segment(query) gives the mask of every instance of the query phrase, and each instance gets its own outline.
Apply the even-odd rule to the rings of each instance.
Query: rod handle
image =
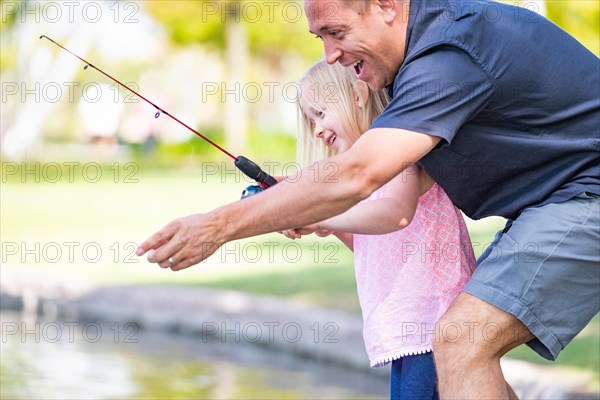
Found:
[[[234,163],[237,168],[243,173],[250,178],[254,180],[266,188],[273,186],[278,183],[276,179],[265,172],[256,164],[254,162],[243,156],[238,156]]]

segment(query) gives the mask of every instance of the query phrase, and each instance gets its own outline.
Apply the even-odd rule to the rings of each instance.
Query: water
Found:
[[[383,378],[303,359],[250,344],[224,343],[217,341],[202,342],[201,338],[174,334],[136,331],[133,326],[102,325],[94,323],[24,319],[20,313],[1,312],[0,317],[2,328],[2,339],[0,351],[0,398],[5,399],[93,399],[134,398],[157,399],[240,399],[249,398],[272,399],[291,399],[324,398],[331,399],[372,398],[388,398],[388,382]]]

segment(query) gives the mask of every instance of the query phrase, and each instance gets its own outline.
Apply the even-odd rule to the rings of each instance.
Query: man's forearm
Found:
[[[215,210],[208,214],[223,226],[219,233],[218,242],[226,242],[247,237],[309,225],[344,212],[368,195],[368,190],[361,175],[359,164],[340,157],[335,157],[301,170],[299,178],[294,178],[292,182],[284,181],[259,194]]]

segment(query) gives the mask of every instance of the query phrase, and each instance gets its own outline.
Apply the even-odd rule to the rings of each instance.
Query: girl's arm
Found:
[[[367,201],[356,205],[346,212],[316,224],[280,232],[290,239],[298,239],[305,235],[316,233],[320,236],[325,236],[333,233],[353,251],[353,234],[386,234],[407,227],[413,219],[416,209],[419,195],[427,191],[433,184],[431,178],[416,165],[411,165],[400,174],[391,180],[386,187],[385,197],[375,200]]]
[[[356,205],[344,213],[313,225],[315,231],[324,231],[345,232],[363,234],[385,234],[393,232],[408,226],[414,217],[419,196],[421,192],[420,177],[420,170],[418,166],[412,165],[390,181],[386,187],[385,197],[375,200],[366,201]]]
[[[334,232],[333,234],[344,244],[352,251],[354,250],[353,245],[353,235],[352,233],[342,232]]]

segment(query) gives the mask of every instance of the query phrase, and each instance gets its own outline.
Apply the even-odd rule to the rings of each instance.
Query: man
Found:
[[[202,261],[225,242],[259,234],[308,225],[340,213],[365,198],[412,163],[419,162],[466,214],[476,219],[497,214],[510,220],[480,259],[472,280],[440,321],[433,344],[442,398],[515,398],[500,369],[499,357],[524,342],[546,358],[553,359],[600,309],[600,208],[599,59],[548,20],[526,10],[484,1],[306,0],[305,5],[310,31],[323,40],[327,62],[345,64],[374,89],[389,88],[394,100],[351,149],[326,161],[340,167],[333,180],[327,178],[325,161],[304,172],[296,184],[282,183],[257,196],[201,215],[194,215],[174,221],[143,243],[138,254],[154,249],[147,259],[176,271]]]

